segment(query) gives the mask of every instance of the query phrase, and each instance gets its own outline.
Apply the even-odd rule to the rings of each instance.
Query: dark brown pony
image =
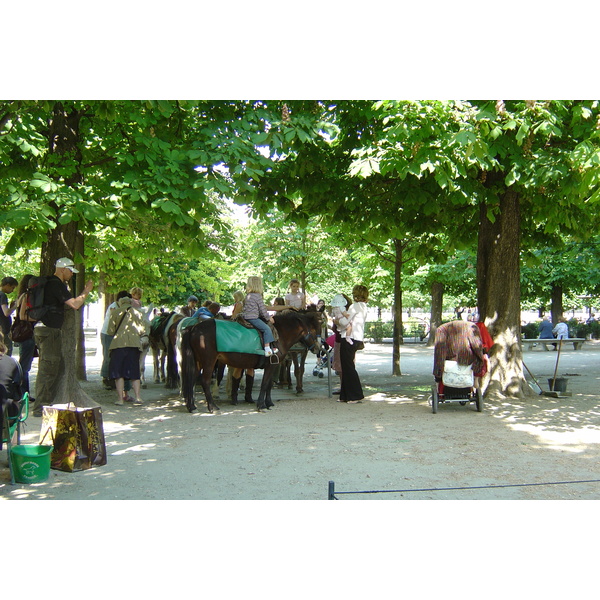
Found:
[[[200,371],[201,381],[209,413],[220,408],[214,403],[210,387],[211,377],[218,360],[234,369],[232,384],[232,402],[237,405],[237,396],[242,370],[263,368],[264,372],[257,404],[258,411],[272,407],[271,394],[273,367],[278,363],[272,363],[270,359],[256,354],[229,352],[218,352],[216,344],[216,326],[214,320],[210,319],[186,329],[181,338],[182,382],[182,393],[189,413],[197,409],[194,400],[194,387]],[[316,354],[320,349],[320,339],[322,315],[315,311],[297,311],[289,310],[274,315],[275,326],[279,337],[276,355],[280,363],[291,347],[299,341]]]
[[[157,316],[152,322],[149,338],[150,346],[152,350],[154,362],[154,379],[155,383],[165,382],[165,386],[170,389],[176,389],[179,385],[179,372],[177,358],[176,338],[177,334],[177,324],[184,318],[181,314],[174,312]],[[165,357],[166,359],[166,378],[164,369]]]
[[[282,363],[279,378],[279,383],[281,387],[287,387],[290,391],[293,387],[292,374],[292,365],[293,367],[293,372],[296,382],[296,394],[303,394],[303,378],[305,371],[305,363],[307,355],[307,348],[300,344],[296,344],[293,348],[289,350],[287,355]]]

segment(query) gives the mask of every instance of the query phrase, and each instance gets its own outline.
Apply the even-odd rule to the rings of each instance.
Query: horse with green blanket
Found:
[[[237,405],[237,397],[242,371],[246,369],[265,369],[256,408],[260,410],[272,408],[271,394],[273,369],[285,356],[293,345],[300,342],[314,353],[320,352],[320,338],[322,323],[322,313],[309,309],[282,311],[274,316],[274,322],[278,335],[277,349],[272,357],[264,357],[264,346],[256,329],[249,329],[233,321],[225,321],[213,319],[202,321],[184,330],[181,336],[181,365],[182,393],[189,413],[197,409],[194,400],[195,386],[199,373],[209,412],[220,409],[214,402],[210,388],[211,379],[217,360],[233,369],[232,402]]]

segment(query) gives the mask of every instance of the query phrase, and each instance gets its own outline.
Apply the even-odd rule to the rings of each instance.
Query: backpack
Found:
[[[47,280],[47,277],[43,276],[37,277],[35,276],[30,278],[26,294],[26,312],[30,321],[38,321],[45,316],[51,307],[47,305],[44,305],[44,291]]]

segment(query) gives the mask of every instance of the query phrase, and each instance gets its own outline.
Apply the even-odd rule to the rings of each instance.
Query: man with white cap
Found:
[[[42,416],[43,406],[52,404],[56,396],[57,386],[65,370],[62,354],[62,328],[64,320],[64,306],[77,310],[82,307],[93,286],[92,280],[87,282],[81,294],[74,299],[66,284],[71,280],[74,273],[78,273],[73,261],[67,257],[56,260],[54,275],[48,277],[44,287],[44,305],[50,308],[47,312],[36,324],[34,328],[34,337],[39,354],[38,372],[36,379],[36,399],[33,409],[33,416]]]

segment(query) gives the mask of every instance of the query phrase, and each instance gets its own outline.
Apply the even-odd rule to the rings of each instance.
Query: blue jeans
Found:
[[[35,346],[35,340],[32,338],[19,343],[19,362],[21,366],[23,374],[23,389],[28,392],[30,391],[29,382],[29,372],[31,368],[34,356]]]
[[[264,345],[268,344],[274,341],[273,335],[269,325],[260,319],[247,319],[248,322],[254,326],[254,327],[262,332],[264,336]]]

